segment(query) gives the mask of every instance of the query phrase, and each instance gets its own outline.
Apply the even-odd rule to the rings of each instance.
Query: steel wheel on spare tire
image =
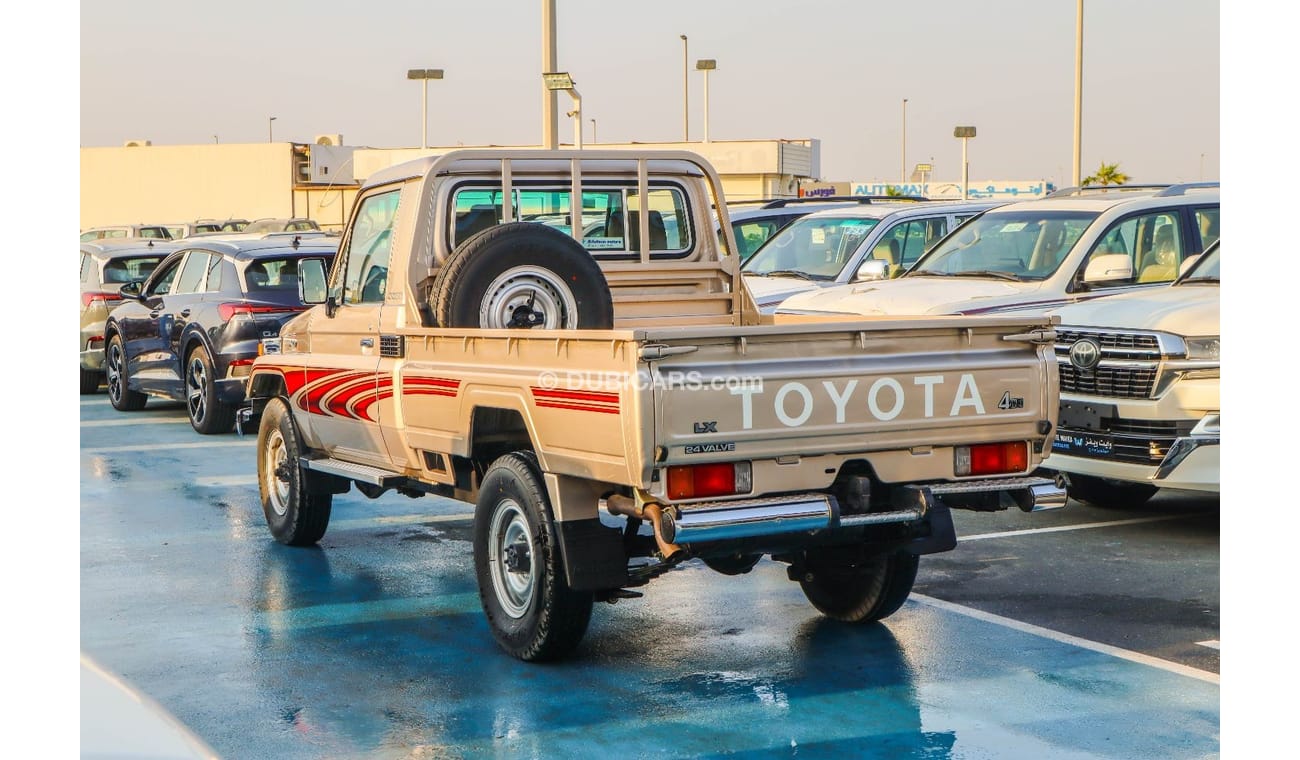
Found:
[[[454,251],[440,271],[433,286],[432,307],[438,327],[580,329],[609,329],[613,327],[613,301],[606,279],[590,253],[568,235],[555,228],[536,223],[514,222],[501,224],[471,236]]]

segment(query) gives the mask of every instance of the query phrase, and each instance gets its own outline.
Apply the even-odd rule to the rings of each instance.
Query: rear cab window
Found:
[[[636,188],[621,186],[593,186],[584,184],[578,217],[583,247],[599,259],[636,259],[639,253],[640,217],[641,202]],[[676,258],[688,255],[694,246],[685,192],[680,186],[651,182],[648,194],[649,249],[654,258]],[[453,249],[475,234],[502,222],[502,192],[500,186],[467,183],[453,190],[453,221],[448,243]],[[550,185],[521,185],[512,188],[512,204],[517,220],[545,224],[571,236],[574,216],[570,188]]]

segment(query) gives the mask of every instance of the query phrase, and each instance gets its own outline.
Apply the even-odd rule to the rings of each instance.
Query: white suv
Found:
[[[770,313],[793,294],[857,282],[898,277],[919,259],[925,251],[962,222],[1006,201],[928,201],[921,199],[870,197],[857,205],[817,211],[794,221],[761,246],[742,266],[743,278],[761,312]]]
[[[1101,506],[1129,506],[1143,503],[1161,487],[1219,492],[1220,358],[1219,246],[1217,242],[1170,286],[1064,307],[1055,312],[1061,319],[1055,347],[1061,382],[1060,418],[1052,451],[1042,466],[1068,474],[1070,496]]]
[[[1218,236],[1219,204],[1218,182],[1176,185],[1062,189],[1043,199],[1004,204],[973,218],[939,242],[900,278],[846,285],[796,295],[781,303],[776,313],[812,314],[903,315],[971,314],[1023,309],[1046,310],[1135,288],[1149,288],[1172,282],[1184,260],[1199,253]]]

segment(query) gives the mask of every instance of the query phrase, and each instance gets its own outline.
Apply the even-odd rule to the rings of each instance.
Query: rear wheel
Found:
[[[201,434],[216,434],[229,432],[233,429],[235,410],[232,405],[221,402],[217,397],[215,370],[213,363],[206,349],[201,344],[192,350],[186,361],[185,386],[188,415],[193,428]]]
[[[1067,492],[1071,498],[1099,507],[1140,507],[1156,494],[1158,487],[1146,484],[1119,481],[1090,476],[1070,474]]]
[[[323,537],[329,522],[332,504],[332,493],[327,475],[304,469],[298,464],[303,452],[301,443],[288,406],[281,398],[269,401],[261,417],[257,446],[257,466],[260,497],[269,529],[277,541],[286,545],[305,546],[314,544]]]
[[[137,411],[143,409],[147,400],[146,394],[128,389],[127,364],[123,341],[119,334],[114,334],[110,340],[106,352],[106,377],[110,402],[114,408],[120,411]]]
[[[89,370],[82,368],[80,371],[80,394],[84,395],[96,393],[104,377],[104,373],[99,370]]]
[[[533,454],[518,452],[499,457],[489,468],[483,480],[476,507],[473,539],[475,568],[482,605],[495,639],[510,655],[526,661],[554,660],[572,651],[582,639],[589,622],[593,604],[593,593],[574,591],[567,586],[549,501]]]
[[[820,611],[829,617],[846,622],[859,623],[878,621],[896,612],[910,595],[919,565],[919,557],[906,551],[898,551],[871,557],[861,562],[840,562],[810,563],[800,585],[809,601]]]

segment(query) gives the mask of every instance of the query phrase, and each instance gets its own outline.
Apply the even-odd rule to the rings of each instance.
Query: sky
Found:
[[[7,630],[12,688],[24,705],[5,745],[45,756],[72,756],[78,733],[68,725],[77,690],[79,555],[79,490],[65,485],[80,427],[69,355],[73,319],[70,295],[51,298],[39,261],[78,232],[78,156],[72,148],[151,138],[156,144],[262,141],[272,114],[278,140],[341,132],[350,144],[392,147],[419,144],[419,93],[406,68],[445,68],[447,79],[430,87],[430,138],[436,142],[539,142],[540,1],[316,3],[186,2],[49,0],[13,11],[1,49],[4,155],[7,259],[24,265],[5,273],[6,372],[0,373],[0,396],[7,400],[8,543],[0,558],[13,624]],[[1297,266],[1284,222],[1296,215],[1288,182],[1300,169],[1294,151],[1294,60],[1300,12],[1293,4],[1244,0],[1219,5],[1202,0],[1086,0],[1083,166],[1116,161],[1137,183],[1199,178],[1222,179],[1227,191],[1228,282],[1222,291],[1223,409],[1227,417],[1222,502],[1223,755],[1247,755],[1256,741],[1286,741],[1292,701],[1269,696],[1299,680],[1287,592],[1296,577],[1292,545],[1300,528],[1288,476],[1295,468],[1294,347]],[[901,98],[908,98],[909,163],[934,158],[936,179],[961,160],[953,125],[976,125],[970,150],[973,175],[1054,176],[1067,173],[1072,159],[1074,1],[1066,0],[723,2],[557,0],[560,67],[571,69],[602,140],[678,140],[681,136],[681,34],[688,34],[690,57],[718,59],[711,83],[711,137],[820,138],[824,174],[836,179],[893,178],[900,168]],[[692,71],[692,138],[702,138],[702,81]],[[62,281],[73,288],[71,256]]]
[[[811,3],[786,0],[555,0],[558,69],[570,72],[583,99],[584,141],[590,141],[593,117],[599,142],[682,140],[684,58],[689,64],[690,138],[704,139],[704,74],[693,69],[700,57],[718,61],[709,81],[709,130],[711,139],[820,139],[822,180],[898,179],[904,164],[933,163],[935,179],[960,179],[961,141],[952,136],[955,125],[976,125],[978,136],[967,145],[972,177],[1070,182],[1073,164],[1076,3],[1069,0],[819,0]],[[347,145],[407,147],[420,145],[422,83],[405,78],[410,68],[442,68],[446,78],[428,83],[430,145],[540,144],[542,137],[542,0],[386,0],[378,3],[227,0],[215,8],[186,1],[85,2],[81,7],[81,146],[118,146],[133,138],[165,144],[283,140],[310,142],[319,134],[342,134]],[[1213,0],[1085,0],[1081,171],[1086,175],[1105,163],[1117,163],[1133,182],[1194,181],[1219,177],[1220,6]],[[570,101],[560,94],[560,140],[571,140]]]

